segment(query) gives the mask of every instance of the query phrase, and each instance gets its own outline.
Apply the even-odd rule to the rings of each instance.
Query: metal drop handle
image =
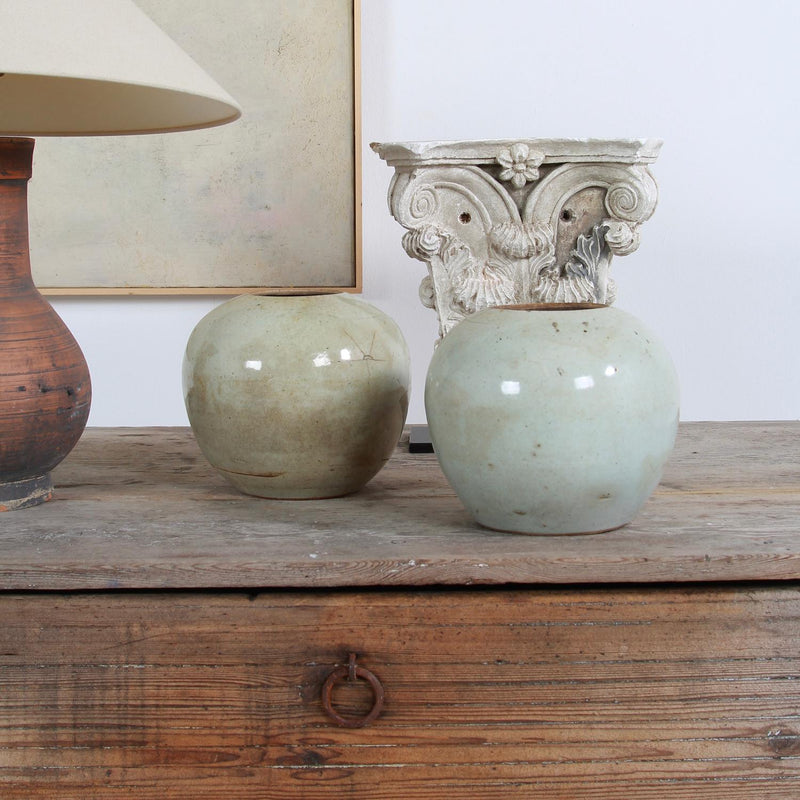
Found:
[[[350,728],[361,728],[371,723],[379,716],[383,709],[385,693],[380,680],[370,671],[356,663],[357,657],[356,653],[350,653],[348,664],[334,669],[328,676],[323,684],[321,695],[323,708],[328,716],[340,726]],[[361,680],[369,684],[373,694],[373,704],[370,710],[364,715],[347,715],[341,714],[333,707],[332,698],[334,687],[339,683],[346,680],[349,684]]]

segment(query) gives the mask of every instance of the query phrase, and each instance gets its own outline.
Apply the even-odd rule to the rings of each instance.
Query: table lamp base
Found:
[[[21,138],[0,138],[0,511],[24,508],[43,502],[51,497],[52,487],[49,473],[71,450],[81,436],[89,415],[91,388],[88,366],[78,344],[64,323],[35,287],[31,277],[28,239],[27,182],[31,175],[33,140]]]

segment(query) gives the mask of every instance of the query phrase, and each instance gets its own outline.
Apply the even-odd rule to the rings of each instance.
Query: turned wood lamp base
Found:
[[[33,139],[0,137],[0,511],[16,510],[40,504],[52,497],[52,481],[49,473],[72,449],[82,434],[88,418],[91,398],[91,387],[88,367],[80,348],[65,324],[34,286],[30,269],[27,204],[27,182],[31,176]]]

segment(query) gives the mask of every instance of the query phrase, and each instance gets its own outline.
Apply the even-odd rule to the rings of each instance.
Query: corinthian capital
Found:
[[[534,140],[372,144],[372,148],[396,171],[389,189],[390,209],[396,220],[408,230],[402,241],[407,253],[429,267],[420,291],[423,302],[437,310],[442,337],[466,315],[496,304],[570,299],[610,304],[614,298],[614,284],[608,274],[612,255],[627,255],[638,247],[641,225],[653,214],[657,201],[657,187],[647,165],[656,160],[661,143],[655,140]]]

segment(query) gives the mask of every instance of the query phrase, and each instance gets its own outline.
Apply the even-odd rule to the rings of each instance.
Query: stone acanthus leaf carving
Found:
[[[433,256],[440,255],[444,245],[450,238],[445,232],[432,225],[423,225],[410,230],[403,236],[402,243],[407,255],[427,263]]]
[[[513,263],[506,260],[490,260],[484,263],[477,262],[469,253],[468,247],[460,251],[457,263],[450,262],[450,274],[453,281],[453,297],[456,304],[468,314],[485,307],[513,303],[516,295]]]
[[[564,266],[560,267],[553,262],[539,272],[532,299],[536,302],[552,303],[587,302],[610,304],[614,301],[616,293],[615,283],[607,276],[611,258],[610,249],[604,245],[607,228],[603,223],[594,226],[590,235],[579,235],[572,257]]]
[[[606,219],[602,222],[605,227],[605,241],[612,253],[621,256],[627,255],[635,251],[639,245],[639,227],[618,219]]]
[[[419,287],[419,294],[420,300],[425,307],[429,308],[436,309],[435,299],[435,291],[432,279],[430,275],[426,275],[422,280]]]
[[[657,187],[646,165],[654,160],[661,143],[636,140],[527,140],[529,141],[372,145],[396,169],[389,192],[391,213],[407,230],[402,243],[408,255],[427,264],[428,271],[419,288],[422,303],[438,312],[441,337],[466,316],[489,306],[535,302],[613,302],[616,288],[608,273],[613,255],[629,255],[638,247],[641,224],[653,214],[657,200]]]
[[[498,253],[513,259],[527,259],[538,255],[547,258],[554,257],[553,232],[549,226],[536,223],[504,222],[492,227],[489,233],[490,244]]]

